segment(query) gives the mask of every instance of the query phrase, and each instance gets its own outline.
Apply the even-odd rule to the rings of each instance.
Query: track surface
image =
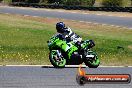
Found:
[[[9,13],[16,14],[29,15],[33,16],[48,17],[61,18],[65,19],[76,20],[90,22],[105,24],[107,24],[121,26],[129,28],[132,28],[132,18],[123,17],[107,16],[102,15],[86,14],[77,13],[63,12],[54,11],[50,10],[51,11],[45,10],[39,10],[27,9],[17,8],[13,7],[15,8],[5,7],[0,7],[0,13]]]
[[[54,87],[59,88],[93,88],[132,88],[132,83],[128,84],[87,84],[83,86],[79,86],[76,82],[76,80],[77,68],[69,68],[59,69],[51,68],[33,67],[25,67],[27,66],[21,67],[15,67],[17,66],[11,67],[1,66],[0,69],[0,88],[56,88]],[[93,69],[85,68],[86,73],[93,74],[127,74],[131,74],[132,77],[132,68],[128,67],[120,68],[122,67],[116,68],[110,67],[104,68],[106,67],[100,67],[96,69]]]

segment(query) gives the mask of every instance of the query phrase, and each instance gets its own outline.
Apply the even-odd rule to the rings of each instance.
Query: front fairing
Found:
[[[56,36],[52,36],[49,41],[48,44],[49,50],[55,50],[59,49],[63,52],[68,55],[69,59],[70,57],[71,56],[73,52],[77,51],[78,49],[74,44],[73,42],[68,42],[64,40],[63,40],[57,35],[58,36],[54,35]]]
[[[53,35],[48,42],[48,46],[50,50],[52,46],[53,47],[54,47],[56,42],[60,39],[59,38],[57,35],[58,34],[54,35]]]

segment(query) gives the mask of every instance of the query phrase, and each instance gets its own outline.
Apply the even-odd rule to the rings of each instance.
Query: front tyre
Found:
[[[96,53],[91,51],[89,51],[88,54],[89,57],[87,57],[86,57],[84,61],[85,65],[89,67],[90,68],[97,68],[99,66],[100,62],[98,57]],[[92,57],[89,56],[94,56]]]
[[[64,58],[59,50],[51,50],[49,54],[49,58],[52,65],[56,68],[64,68],[66,64],[66,59]],[[59,56],[58,54],[59,51]]]

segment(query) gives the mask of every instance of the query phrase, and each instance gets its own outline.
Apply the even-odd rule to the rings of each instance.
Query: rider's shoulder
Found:
[[[57,33],[56,35],[55,33],[55,36],[60,37],[63,35],[61,33]]]
[[[56,37],[59,36],[59,33],[57,33],[52,36],[52,37]]]
[[[72,33],[72,29],[70,27],[66,27],[65,30],[67,33]]]
[[[70,31],[71,31],[71,28],[70,27],[66,27],[67,30]]]

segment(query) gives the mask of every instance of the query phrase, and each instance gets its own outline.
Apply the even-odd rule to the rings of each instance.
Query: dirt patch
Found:
[[[65,26],[68,26],[74,30],[81,30],[81,32],[87,33],[93,31],[91,32],[96,31],[100,32],[107,31],[108,32],[115,31],[115,32],[120,30],[120,31],[124,31],[126,30],[121,30],[122,28],[110,27],[112,26],[106,25],[96,24],[88,22],[75,21],[66,19],[53,18],[47,17],[38,17],[28,16],[20,15],[12,14],[14,15],[10,14],[5,14],[3,15],[7,15],[11,17],[12,17],[16,16],[14,17],[28,20],[40,22],[46,24],[50,24],[55,26],[57,22],[63,22],[67,25]]]
[[[46,17],[48,18],[38,17],[26,16],[20,15],[16,15],[14,14],[16,17],[29,20],[36,21],[49,24],[49,23],[54,25],[58,22],[63,22],[67,25],[65,26],[73,27],[79,29],[85,29],[83,30],[88,29],[89,29],[93,27],[97,27],[100,25],[91,23],[83,22],[75,21],[64,19],[54,18],[50,18]]]
[[[128,48],[132,50],[132,45],[129,45]]]
[[[78,10],[74,10],[71,12],[76,12],[81,13],[90,14],[101,15],[110,16],[123,17],[132,17],[132,13],[126,12],[112,12],[98,11],[92,11]]]

